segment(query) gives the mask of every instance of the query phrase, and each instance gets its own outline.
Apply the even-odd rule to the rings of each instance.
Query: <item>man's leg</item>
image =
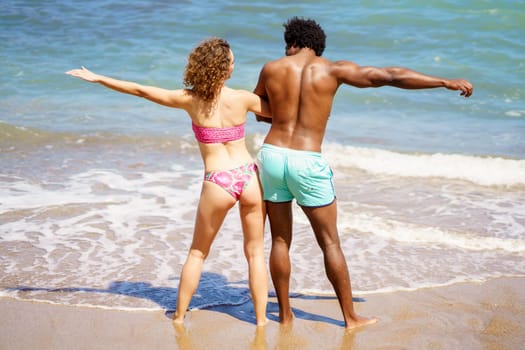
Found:
[[[267,212],[269,219],[272,238],[272,244],[270,256],[270,271],[274,287],[276,291],[279,307],[279,316],[281,324],[289,324],[293,319],[293,315],[289,299],[289,286],[291,267],[289,254],[292,238],[292,217],[291,202],[279,203],[267,202]]]
[[[337,229],[337,205],[335,199],[332,204],[322,207],[302,207],[310,222],[315,234],[316,239],[323,252],[325,269],[327,276],[333,287],[337,296],[344,318],[346,328],[353,328],[377,322],[375,318],[370,319],[361,317],[355,313],[353,305],[351,283],[345,257],[340,245]]]

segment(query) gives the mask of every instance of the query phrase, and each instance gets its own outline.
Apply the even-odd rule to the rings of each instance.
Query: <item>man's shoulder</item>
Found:
[[[273,68],[274,67],[278,67],[287,64],[287,57],[282,57],[266,62],[264,66],[267,67]]]
[[[347,60],[338,60],[334,61],[331,61],[331,65],[334,67],[358,67],[358,64],[355,63]]]
[[[276,59],[268,62],[264,64],[263,69],[264,72],[269,73],[280,71],[289,67],[291,67],[291,62],[285,58],[288,58],[286,57],[281,57],[283,58]]]

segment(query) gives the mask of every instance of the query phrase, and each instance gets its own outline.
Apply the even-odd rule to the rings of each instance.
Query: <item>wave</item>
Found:
[[[356,230],[362,232],[369,232],[376,236],[397,241],[399,242],[412,244],[416,243],[428,245],[446,245],[451,247],[474,251],[486,251],[499,250],[511,253],[518,253],[525,252],[525,240],[518,238],[505,238],[481,236],[475,233],[466,231],[461,232],[437,227],[419,225],[411,223],[378,217],[371,214],[364,213],[358,214],[354,213],[345,215],[343,212],[339,225],[344,229]]]
[[[525,185],[525,159],[515,159],[490,156],[482,156],[458,154],[442,154],[404,153],[383,149],[359,147],[327,142],[323,147],[323,154],[333,167],[350,168],[360,169],[373,174],[405,177],[442,178],[457,180],[464,180],[483,186],[520,186]],[[140,145],[141,149],[186,153],[185,152],[198,152],[197,143],[189,132],[183,135],[149,134],[120,134],[106,131],[86,133],[45,131],[36,128],[20,127],[5,123],[0,121],[0,152],[11,152],[21,148],[48,148],[57,146],[74,148],[96,146]],[[263,135],[257,133],[247,135],[247,144],[252,153],[257,152],[264,139]]]
[[[13,125],[0,121],[0,152],[12,152],[20,149],[29,150],[33,149],[62,147],[71,148],[78,148],[96,146],[117,146],[136,145],[148,150],[164,150],[172,152],[177,151],[182,152],[188,150],[198,151],[197,145],[189,134],[181,136],[177,135],[160,134],[156,135],[140,134],[124,134],[107,131],[95,131],[82,133],[73,131],[67,132],[42,130],[38,128],[18,126]]]
[[[323,146],[323,154],[333,167],[353,167],[374,174],[380,174],[407,177],[434,177],[458,180],[465,180],[483,186],[518,186],[525,185],[525,159],[511,159],[499,157],[434,153],[436,154],[402,153],[388,150],[347,146],[333,143]]]

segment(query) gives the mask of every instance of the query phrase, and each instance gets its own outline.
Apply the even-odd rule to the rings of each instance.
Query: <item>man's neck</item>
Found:
[[[302,55],[306,55],[311,56],[311,55],[315,56],[315,51],[313,49],[305,47],[306,48],[302,48],[296,53]]]

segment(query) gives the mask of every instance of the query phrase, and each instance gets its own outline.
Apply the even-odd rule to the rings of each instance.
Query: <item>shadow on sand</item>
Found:
[[[204,309],[227,314],[242,321],[255,324],[255,316],[252,307],[246,307],[246,303],[251,301],[249,289],[245,287],[240,287],[235,285],[246,285],[246,281],[228,282],[224,276],[215,273],[203,272],[198,288],[191,301],[189,309]],[[167,287],[156,287],[147,282],[113,281],[106,289],[83,287],[44,288],[38,287],[22,286],[7,288],[7,290],[23,293],[41,292],[54,293],[105,293],[132,297],[150,300],[164,309],[167,317],[171,318],[175,310],[177,295],[177,288]],[[293,308],[294,313],[296,318],[344,326],[343,321]],[[278,304],[274,302],[268,302],[267,317],[271,320],[278,322]],[[293,298],[314,300],[331,299],[336,299],[335,297],[306,295],[294,293],[289,296]],[[365,302],[363,298],[354,298],[354,302]],[[269,296],[275,296],[272,292]]]

